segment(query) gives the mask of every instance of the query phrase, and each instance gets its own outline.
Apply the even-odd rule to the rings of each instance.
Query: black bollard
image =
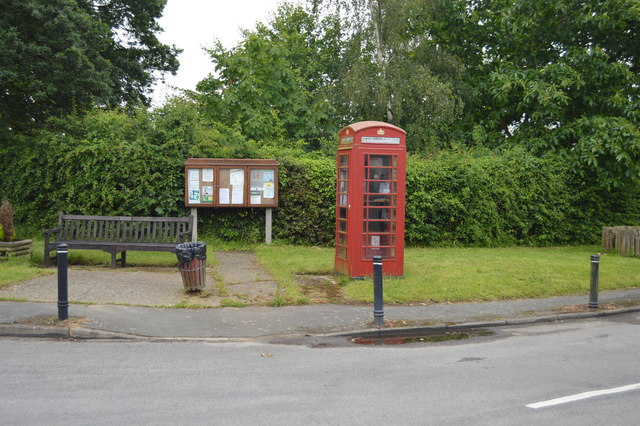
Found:
[[[374,292],[374,318],[376,326],[381,327],[384,325],[384,312],[383,299],[382,256],[373,256],[373,270]]]
[[[591,272],[590,293],[590,297],[588,307],[591,309],[598,309],[598,291],[599,271],[600,255],[591,255]]]
[[[58,285],[58,319],[61,321],[68,319],[68,279],[67,264],[68,244],[59,244],[57,247],[57,263]]]

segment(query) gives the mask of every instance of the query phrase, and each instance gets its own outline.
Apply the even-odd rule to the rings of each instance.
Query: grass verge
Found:
[[[601,251],[598,246],[574,246],[570,247],[530,248],[513,247],[507,248],[408,248],[405,253],[405,278],[384,279],[384,300],[389,303],[435,303],[485,301],[588,294],[590,281],[590,255]],[[271,273],[281,286],[280,300],[289,303],[305,303],[305,298],[295,280],[295,274],[328,274],[333,270],[333,248],[323,248],[280,246],[257,246],[256,251],[260,264]],[[601,291],[640,287],[640,259],[620,256],[609,253],[601,253],[600,278],[599,287]],[[354,302],[373,302],[372,279],[359,280],[342,279],[344,298]]]

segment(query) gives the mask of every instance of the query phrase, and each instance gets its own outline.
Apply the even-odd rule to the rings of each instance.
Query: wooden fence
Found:
[[[605,250],[614,250],[619,254],[625,256],[636,256],[640,255],[640,226],[617,226],[615,227],[603,227],[602,232],[602,245]]]

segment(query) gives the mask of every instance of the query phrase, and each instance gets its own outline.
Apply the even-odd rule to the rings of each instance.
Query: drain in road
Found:
[[[392,337],[382,337],[378,338],[364,337],[360,337],[351,339],[351,343],[362,345],[395,345],[417,343],[437,343],[451,341],[458,341],[480,336],[484,337],[494,335],[494,332],[483,330],[473,330],[475,331],[457,332],[447,332],[439,334],[432,334],[420,336]]]

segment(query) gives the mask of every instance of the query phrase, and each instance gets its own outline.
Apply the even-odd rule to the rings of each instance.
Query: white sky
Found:
[[[212,47],[216,38],[227,48],[235,46],[241,37],[241,29],[253,29],[257,21],[266,22],[277,9],[282,0],[168,0],[163,16],[158,22],[165,32],[158,34],[159,41],[183,49],[183,53],[179,56],[180,66],[176,76],[165,75],[165,85],[159,82],[154,89],[153,104],[160,105],[167,95],[172,92],[171,86],[188,89],[195,89],[195,85],[213,71],[213,65],[208,55],[203,51],[202,47]],[[290,0],[293,4],[299,2]]]

